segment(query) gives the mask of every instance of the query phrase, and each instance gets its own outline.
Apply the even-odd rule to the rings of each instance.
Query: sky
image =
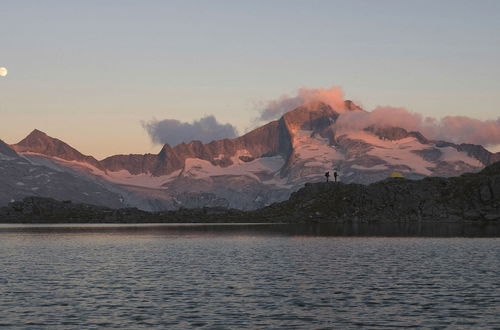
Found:
[[[239,135],[254,127],[265,105],[302,88],[341,88],[345,98],[355,100],[368,110],[381,106],[403,107],[414,113],[439,118],[450,116],[466,116],[484,120],[497,120],[500,114],[500,1],[492,0],[463,1],[459,0],[297,1],[290,0],[242,1],[106,1],[7,1],[0,3],[0,67],[8,67],[9,75],[0,79],[0,139],[15,144],[35,128],[68,143],[82,152],[100,159],[115,154],[158,152],[162,147],[151,133],[151,125],[195,123],[191,127],[207,122],[234,127]]]

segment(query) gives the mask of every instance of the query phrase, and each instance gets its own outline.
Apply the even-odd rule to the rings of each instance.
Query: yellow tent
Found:
[[[395,171],[393,171],[390,176],[392,178],[404,178],[404,175],[402,173]]]

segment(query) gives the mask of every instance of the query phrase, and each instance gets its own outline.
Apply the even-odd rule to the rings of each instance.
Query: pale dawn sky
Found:
[[[294,92],[300,88],[320,88],[341,87],[347,99],[353,99],[369,110],[379,105],[399,106],[426,116],[440,117],[457,115],[496,120],[500,115],[500,1],[419,0],[411,1],[352,1],[8,1],[0,2],[0,66],[8,69],[8,75],[0,78],[0,139],[15,144],[35,127],[67,142],[82,152],[100,158],[114,154],[158,152],[162,146],[153,143],[142,122],[169,119],[190,122],[212,114],[219,122],[236,126],[240,135],[253,126],[263,103]]]

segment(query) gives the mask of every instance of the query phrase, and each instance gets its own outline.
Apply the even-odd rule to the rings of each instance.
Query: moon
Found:
[[[7,76],[8,72],[8,70],[4,67],[0,67],[0,77],[4,77]]]

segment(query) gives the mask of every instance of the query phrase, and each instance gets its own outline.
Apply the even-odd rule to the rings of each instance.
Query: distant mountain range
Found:
[[[358,235],[409,236],[413,235],[434,236],[469,236],[500,237],[500,162],[496,162],[477,173],[467,173],[460,176],[447,178],[437,177],[429,177],[419,180],[409,180],[402,178],[390,178],[367,185],[325,182],[309,183],[294,193],[286,201],[274,203],[267,207],[249,211],[221,208],[201,208],[151,212],[130,208],[111,209],[106,207],[67,201],[59,201],[44,197],[27,197],[20,201],[11,202],[8,206],[0,207],[0,222],[11,223],[211,223],[320,223],[335,224],[332,231],[337,235]],[[296,233],[317,232],[318,228],[314,227],[303,227]]]
[[[259,208],[287,198],[306,183],[324,180],[324,172],[337,170],[342,182],[367,184],[384,179],[396,171],[411,179],[433,176],[455,176],[467,172],[476,172],[500,159],[500,153],[492,153],[481,146],[429,140],[418,132],[409,132],[402,128],[369,126],[362,130],[338,131],[334,125],[341,112],[325,104],[318,102],[301,106],[287,113],[278,120],[271,122],[235,139],[216,140],[205,145],[197,140],[172,147],[166,143],[158,154],[141,154],[117,155],[101,160],[83,154],[71,146],[36,129],[20,142],[10,146],[0,141],[0,205],[32,195],[112,207],[136,207],[149,211],[210,206],[234,208],[247,210]],[[343,111],[365,111],[352,102],[346,101]]]

